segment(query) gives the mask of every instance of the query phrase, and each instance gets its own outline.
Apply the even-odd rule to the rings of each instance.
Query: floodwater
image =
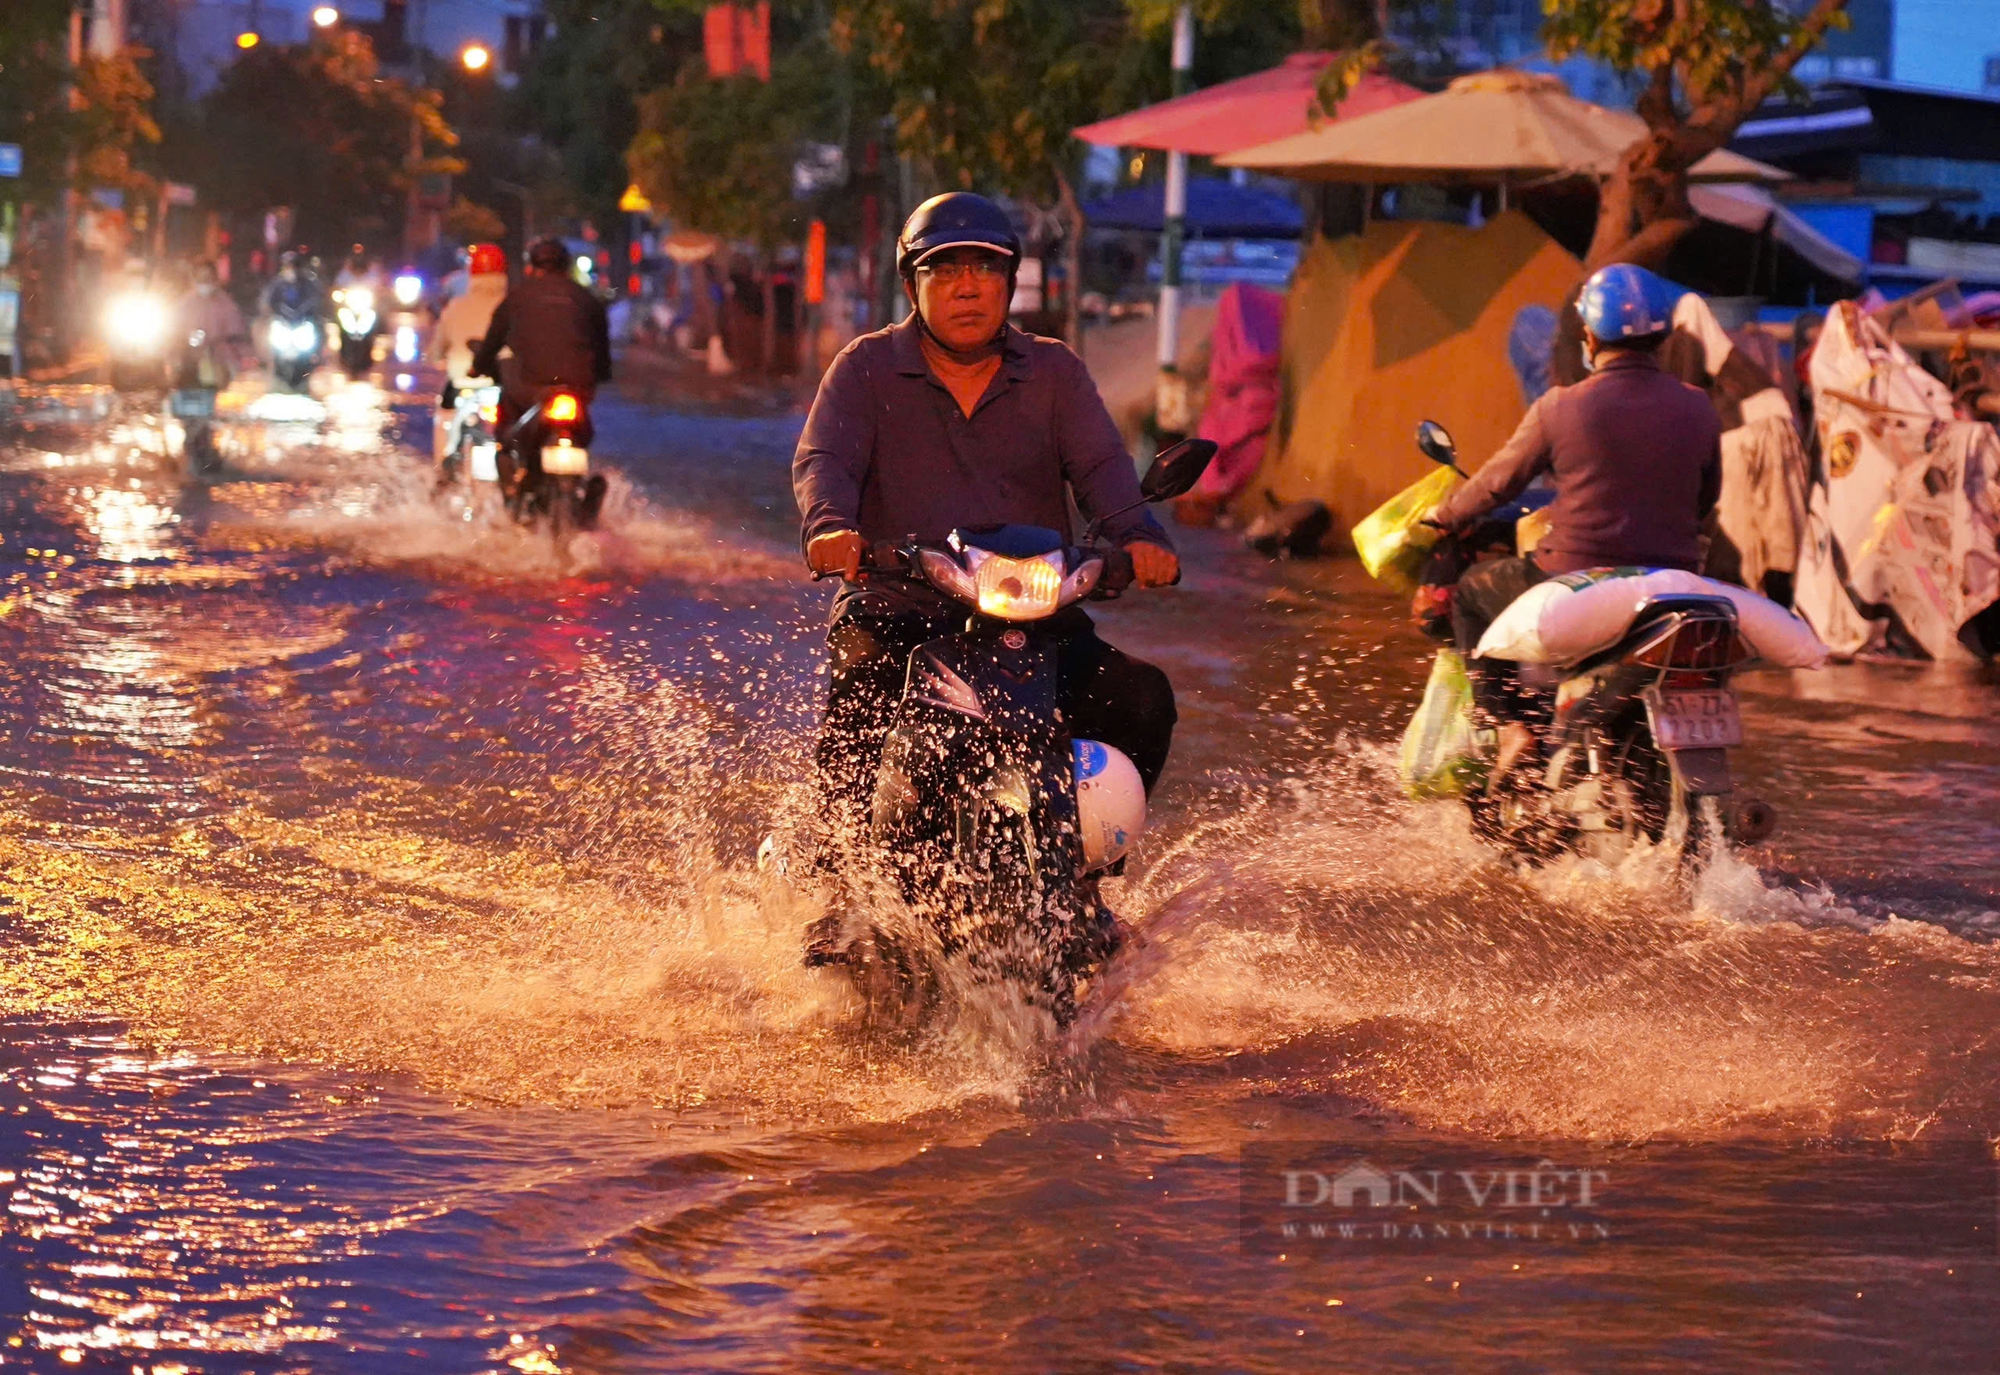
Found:
[[[797,801],[821,682],[815,632],[824,597],[797,569],[786,469],[797,421],[699,418],[607,401],[598,449],[615,475],[604,531],[567,551],[430,503],[423,398],[365,383],[235,411],[220,477],[187,480],[159,424],[44,395],[0,420],[0,1191],[0,1368],[162,1371],[1042,1371],[1384,1369],[1994,1369],[2000,1338],[1990,1141],[2000,1134],[2000,689],[1989,672],[1872,665],[1749,677],[1744,776],[1785,818],[1772,846],[1722,858],[1690,892],[1659,856],[1520,874],[1472,841],[1454,809],[1400,800],[1392,749],[1421,685],[1428,649],[1351,564],[1272,566],[1195,531],[1186,585],[1104,611],[1106,636],[1171,670],[1182,726],[1151,834],[1113,902],[1146,933],[1065,1038],[998,996],[975,994],[910,1038],[866,1034],[840,977],[797,964],[807,905],[757,876],[756,840]],[[1291,1159],[1514,1158],[1590,1158],[1612,1182],[1616,1226],[1577,1242],[1447,1236],[1357,1248],[1252,1244],[1248,1172]],[[1878,1228],[1934,1205],[1970,1226],[1899,1239]],[[1803,1167],[1847,1213],[1771,1183]]]

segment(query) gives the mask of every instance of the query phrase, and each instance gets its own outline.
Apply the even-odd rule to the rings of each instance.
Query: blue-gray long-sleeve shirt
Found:
[[[1083,363],[1065,344],[1007,328],[1001,366],[969,418],[926,364],[915,317],[855,340],[842,351],[823,378],[792,463],[794,488],[802,519],[802,547],[820,534],[850,528],[871,542],[909,537],[940,541],[955,527],[1018,522],[1069,531],[1065,487],[1087,518],[1140,500],[1133,463]],[[1141,538],[1172,548],[1158,522],[1142,506],[1111,521],[1104,533],[1118,544]]]

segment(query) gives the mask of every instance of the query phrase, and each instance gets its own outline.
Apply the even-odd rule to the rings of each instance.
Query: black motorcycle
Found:
[[[906,906],[921,919],[918,931],[891,931],[878,924],[844,935],[845,951],[815,963],[847,963],[873,1014],[885,1003],[899,1021],[931,993],[936,958],[966,955],[975,977],[1008,980],[1063,1025],[1074,1017],[1079,983],[1112,952],[1113,927],[1095,898],[1095,875],[1116,870],[1144,824],[1145,792],[1129,760],[1108,746],[1072,738],[1059,710],[1058,638],[1049,623],[1056,613],[1083,600],[1115,597],[1133,582],[1130,554],[1097,544],[1097,533],[1114,512],[1092,523],[1080,546],[1050,528],[1010,525],[955,529],[944,542],[892,541],[869,549],[864,576],[914,578],[966,605],[970,613],[962,631],[925,642],[910,655],[905,689],[885,745],[873,796],[872,847]],[[1142,479],[1142,503],[1170,500],[1191,490],[1217,449],[1212,442],[1189,439],[1162,454]]]
[[[1465,796],[1478,833],[1535,861],[1569,851],[1615,863],[1640,838],[1657,844],[1677,835],[1685,864],[1703,860],[1711,832],[1710,799],[1728,835],[1748,843],[1762,840],[1776,827],[1775,811],[1761,800],[1736,797],[1727,752],[1743,742],[1739,704],[1729,678],[1757,655],[1739,633],[1736,607],[1726,596],[1674,593],[1645,601],[1617,642],[1574,663],[1520,665],[1519,719],[1536,731],[1537,755],[1516,765],[1498,789],[1475,785]],[[1471,529],[1442,533],[1421,579],[1426,588],[1446,588],[1480,558],[1514,555],[1519,507],[1506,508]],[[1455,445],[1443,427],[1427,420],[1418,428],[1418,446],[1432,461],[1457,469]],[[1436,639],[1452,638],[1446,598],[1435,597],[1421,626]],[[1491,764],[1496,743],[1492,731],[1476,732],[1477,774]]]
[[[351,380],[364,376],[373,363],[373,345],[380,321],[374,289],[363,283],[336,288],[332,295],[338,336],[338,355],[343,370]]]
[[[500,474],[508,510],[524,526],[544,522],[559,545],[572,532],[594,529],[606,491],[606,478],[590,471],[590,445],[595,435],[587,401],[574,389],[550,386],[500,437]]]
[[[296,393],[305,393],[318,362],[322,345],[321,326],[315,311],[309,305],[286,303],[275,307],[268,326],[268,340],[274,380],[281,389]]]

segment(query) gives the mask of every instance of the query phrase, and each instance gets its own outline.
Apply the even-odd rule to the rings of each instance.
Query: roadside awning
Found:
[[[1755,186],[1734,184],[1726,185],[1698,185],[1689,187],[1689,198],[1693,208],[1701,217],[1757,235],[1769,226],[1775,240],[1827,275],[1849,283],[1862,280],[1865,264],[1817,230],[1762,189]]]
[[[1255,186],[1237,186],[1224,178],[1191,178],[1188,183],[1186,226],[1189,233],[1214,238],[1297,238],[1304,230],[1304,215],[1292,195]],[[1122,191],[1082,206],[1089,227],[1160,232],[1164,224],[1164,184],[1156,183]]]
[[[1498,68],[1457,79],[1445,91],[1218,158],[1219,163],[1313,180],[1366,183],[1430,182],[1515,185],[1577,175],[1602,178],[1612,172],[1627,149],[1648,131],[1642,118],[1573,98],[1558,76]],[[1790,178],[1784,171],[1723,150],[1703,158],[1689,174],[1694,181],[1782,181]]]
[[[1078,140],[1097,145],[1185,152],[1192,155],[1214,156],[1292,135],[1313,127],[1309,113],[1320,76],[1338,55],[1330,52],[1296,53],[1274,68],[1193,92],[1073,130]],[[1377,71],[1363,74],[1335,112],[1339,121],[1362,116],[1423,96],[1422,92]]]

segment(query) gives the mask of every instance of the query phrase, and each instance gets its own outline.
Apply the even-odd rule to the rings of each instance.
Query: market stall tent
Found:
[[[1508,358],[1508,332],[1524,306],[1558,307],[1579,276],[1579,262],[1520,212],[1507,212],[1479,228],[1439,222],[1375,222],[1359,235],[1315,242],[1306,250],[1286,303],[1280,369],[1281,401],[1264,462],[1236,506],[1245,515],[1268,509],[1269,502],[1315,497],[1332,507],[1337,529],[1345,530],[1430,468],[1412,441],[1419,420],[1436,419],[1452,432],[1469,469],[1478,466],[1511,434],[1526,409]]]

